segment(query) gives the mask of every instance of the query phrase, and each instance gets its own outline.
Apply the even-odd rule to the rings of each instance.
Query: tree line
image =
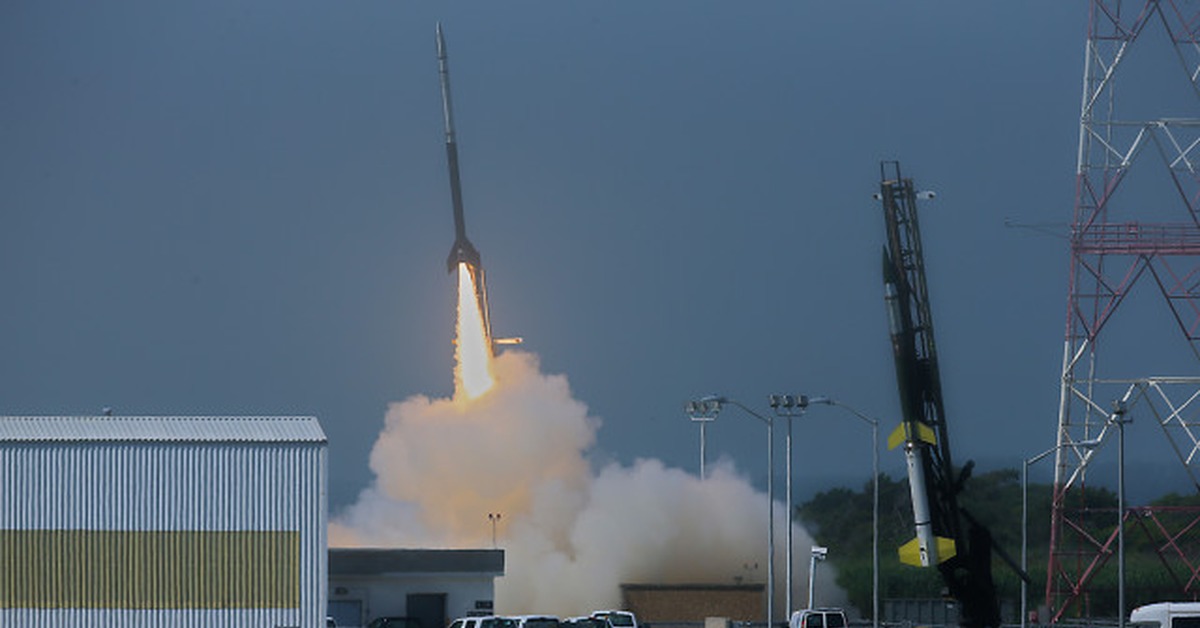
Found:
[[[872,605],[872,486],[868,480],[860,490],[836,488],[816,494],[812,499],[797,507],[795,516],[804,524],[818,544],[829,548],[829,560],[836,567],[838,585],[848,593],[850,603],[865,616],[870,616]],[[895,480],[882,473],[879,479],[879,511],[880,599],[935,598],[942,596],[945,589],[937,569],[906,566],[899,562],[896,549],[914,536],[912,508],[907,480]],[[996,543],[1015,561],[1020,563],[1022,490],[1019,470],[1003,469],[972,476],[959,498],[960,506],[989,529]],[[1126,525],[1126,598],[1130,607],[1167,599],[1180,599],[1177,586],[1155,548],[1161,542]],[[1028,608],[1033,609],[1044,603],[1053,487],[1043,483],[1028,484],[1028,573],[1030,577]],[[1114,556],[1098,573],[1090,588],[1101,595],[1091,595],[1086,614],[1096,617],[1116,616],[1117,561]],[[992,568],[998,596],[1014,608],[1020,608],[1020,578],[1004,561],[994,555]],[[1088,487],[1088,506],[1100,517],[1109,517],[1111,524],[1100,523],[1101,535],[1116,530],[1117,495],[1109,489]],[[1200,529],[1188,529],[1186,524],[1195,513],[1167,513],[1167,527],[1184,530],[1172,541],[1194,560],[1200,553]],[[1200,507],[1200,496],[1169,494],[1148,505],[1155,506]]]

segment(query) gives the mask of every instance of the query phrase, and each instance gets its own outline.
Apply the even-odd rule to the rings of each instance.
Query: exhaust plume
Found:
[[[330,524],[330,546],[471,548],[490,547],[494,524],[498,545],[506,551],[506,574],[496,581],[496,613],[549,613],[567,617],[605,608],[619,608],[621,583],[762,583],[766,581],[766,499],[727,461],[720,461],[705,480],[655,460],[638,460],[633,465],[608,464],[594,473],[585,457],[601,424],[571,392],[566,376],[543,374],[535,354],[511,349],[493,358],[467,268],[461,265],[455,394],[450,399],[416,395],[390,406],[369,460],[375,482]],[[783,505],[775,503],[777,598],[783,600],[787,514]],[[809,535],[797,525],[794,597],[807,586]],[[817,600],[823,605],[845,602],[830,565],[822,565]],[[485,373],[487,385],[475,389],[468,373]],[[776,618],[786,617],[777,604]]]
[[[534,354],[510,350],[494,358],[495,386],[485,394],[469,401],[418,395],[391,405],[369,461],[376,481],[330,525],[331,546],[477,548],[490,546],[492,529],[487,513],[501,513],[497,526],[498,545],[506,550],[507,574],[496,582],[497,613],[552,613],[565,616],[621,605],[620,583],[765,582],[765,495],[753,489],[728,460],[718,462],[706,480],[654,460],[640,460],[629,466],[610,464],[593,474],[585,458],[601,422],[573,397],[565,376],[542,374]],[[794,530],[797,548],[795,599],[804,601],[810,535],[798,526]],[[782,598],[785,557],[782,550],[787,518],[783,505],[775,504],[777,593]],[[833,566],[823,563],[818,588],[821,604],[839,603],[845,597],[833,588]]]
[[[481,292],[476,284],[476,278],[469,265],[464,262],[458,264],[459,284],[458,294],[456,343],[455,395],[459,398],[475,398],[489,390],[493,384],[491,359],[492,353],[485,317],[485,308],[480,299]]]

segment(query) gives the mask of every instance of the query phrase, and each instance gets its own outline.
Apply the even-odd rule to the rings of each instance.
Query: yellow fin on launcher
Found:
[[[888,436],[888,450],[896,448],[899,444],[915,440],[929,444],[936,444],[936,436],[932,428],[925,424],[920,422],[903,422]],[[916,439],[911,433],[911,426],[916,426]]]
[[[897,549],[901,563],[919,567],[928,567],[934,564],[928,557],[923,555],[918,538],[914,538]],[[939,564],[957,555],[954,540],[942,537],[934,537],[936,545],[936,552],[933,557]]]

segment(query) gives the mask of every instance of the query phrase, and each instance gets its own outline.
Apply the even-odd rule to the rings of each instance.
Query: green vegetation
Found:
[[[868,616],[872,605],[872,488],[869,481],[858,491],[838,487],[821,493],[797,508],[797,515],[819,544],[830,547],[830,559],[838,571],[837,582],[848,593],[851,604]],[[881,475],[879,520],[880,598],[935,598],[941,596],[944,588],[938,570],[916,568],[899,563],[895,549],[913,537],[913,517],[907,481]],[[994,540],[1016,563],[1020,563],[1022,495],[1019,470],[998,470],[970,477],[959,504],[992,532]],[[1133,521],[1126,528],[1126,593],[1130,606],[1168,598],[1179,589],[1159,555],[1153,550],[1164,541],[1152,522]],[[1028,564],[1030,577],[1029,606],[1033,609],[1044,602],[1050,526],[1052,491],[1050,484],[1029,484]],[[1117,498],[1112,491],[1090,487],[1088,500],[1093,533],[1104,540],[1115,531]],[[1116,616],[1117,561],[1114,556],[1096,575],[1092,591],[1108,590],[1112,595],[1093,595],[1089,614],[1093,616]],[[993,574],[999,597],[1019,607],[1020,577],[998,556],[993,556]],[[1157,516],[1167,530],[1181,531],[1195,516],[1194,512],[1163,512]],[[1200,507],[1200,496],[1169,494],[1150,504],[1155,506]],[[1186,555],[1195,560],[1200,554],[1200,536],[1195,528],[1176,539]]]

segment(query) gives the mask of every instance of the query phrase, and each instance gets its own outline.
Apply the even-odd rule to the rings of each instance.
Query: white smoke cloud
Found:
[[[494,360],[496,386],[474,401],[414,397],[390,406],[369,462],[377,480],[329,526],[331,546],[490,548],[492,525],[487,513],[500,513],[497,536],[506,553],[506,575],[497,581],[496,612],[575,615],[620,605],[620,583],[731,583],[742,577],[748,582],[765,582],[765,495],[754,490],[727,460],[718,463],[705,481],[655,460],[639,460],[629,467],[611,463],[593,475],[585,457],[600,424],[571,393],[565,376],[541,374],[536,355],[508,350]],[[806,589],[809,536],[801,527],[793,528],[798,557],[794,589]],[[775,505],[778,589],[783,587],[786,512]],[[829,585],[835,577],[830,566],[822,565],[822,603],[843,602],[844,596]]]

